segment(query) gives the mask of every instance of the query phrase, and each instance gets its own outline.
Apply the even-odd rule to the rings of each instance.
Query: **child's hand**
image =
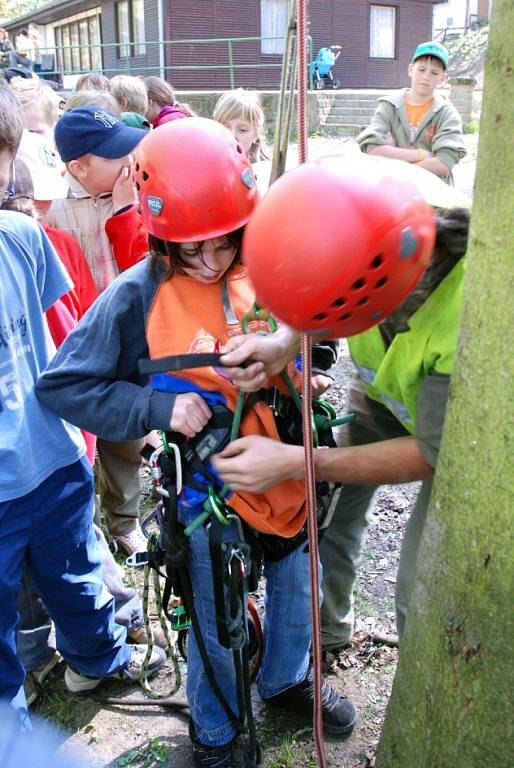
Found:
[[[175,401],[170,422],[170,430],[179,432],[187,437],[192,438],[202,430],[208,422],[212,415],[211,411],[203,398],[197,393],[177,394]]]
[[[312,389],[312,395],[313,399],[317,399],[323,395],[329,388],[333,384],[333,379],[329,376],[322,374],[317,374],[312,377],[311,381]]]
[[[137,204],[137,197],[132,178],[132,171],[130,166],[123,166],[114,184],[112,192],[112,196],[113,212],[115,213],[119,210],[129,205]]]

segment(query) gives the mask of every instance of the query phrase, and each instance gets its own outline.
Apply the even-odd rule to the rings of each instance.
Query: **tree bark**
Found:
[[[377,757],[377,768],[484,768],[514,765],[514,721],[512,704],[514,688],[514,559],[513,555],[514,461],[514,50],[511,37],[514,26],[514,0],[495,0],[486,61],[484,96],[460,340],[437,471],[396,676]]]

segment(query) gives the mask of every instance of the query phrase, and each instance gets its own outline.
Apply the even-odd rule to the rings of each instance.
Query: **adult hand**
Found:
[[[265,335],[250,334],[233,338],[228,342],[221,359],[222,364],[229,367],[225,370],[235,385],[248,392],[256,391],[264,386],[269,377],[280,373],[295,356],[298,350],[298,335],[289,329],[283,328],[273,334]],[[238,367],[245,362],[249,363],[246,368]]]
[[[123,166],[113,186],[112,197],[113,212],[115,213],[119,210],[129,205],[137,204],[137,200],[136,191],[133,183],[131,166]]]
[[[304,452],[302,447],[287,445],[273,439],[257,436],[247,436],[232,442],[219,454],[215,455],[212,459],[214,466],[219,473],[224,483],[234,490],[252,493],[259,493],[287,479],[303,479]]]
[[[193,437],[202,430],[212,416],[212,413],[205,401],[198,393],[187,393],[185,394],[179,394],[176,396],[170,422],[170,429],[181,433],[188,437]]]
[[[333,382],[333,379],[329,376],[322,374],[317,374],[312,377],[311,381],[312,391],[312,395],[313,399],[318,399],[329,389]]]

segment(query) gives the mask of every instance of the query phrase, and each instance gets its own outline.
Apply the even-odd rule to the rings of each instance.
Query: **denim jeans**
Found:
[[[92,473],[87,461],[83,459],[54,473],[36,489],[23,497],[0,503],[0,593],[2,597],[2,609],[0,613],[0,698],[11,700],[16,696],[23,682],[24,671],[16,652],[16,627],[18,619],[16,600],[21,578],[22,562],[27,558],[35,586],[55,623],[57,645],[64,657],[83,674],[93,676],[107,676],[127,665],[132,652],[125,642],[126,630],[115,623],[113,600],[105,588],[101,575],[97,541],[92,527],[93,503]]]
[[[264,573],[267,581],[265,603],[266,612],[264,625],[265,651],[262,665],[257,681],[259,692],[263,698],[268,698],[302,681],[308,672],[311,637],[309,558],[302,545],[281,561],[265,564]],[[237,714],[235,675],[232,651],[220,646],[217,637],[215,607],[208,531],[200,526],[189,538],[188,568],[192,583],[196,608],[203,638],[219,685],[233,711]],[[210,746],[225,744],[232,740],[235,734],[232,725],[211,690],[192,630],[189,637],[188,656],[187,695],[197,738],[203,743]],[[240,539],[234,523],[223,530],[223,542],[235,542]],[[187,526],[198,514],[198,510],[182,509],[180,513],[181,522]]]
[[[19,622],[17,629],[17,647],[19,659],[26,671],[31,671],[48,661],[52,656],[56,648],[55,628],[47,610],[35,587],[28,562],[26,557],[23,566],[21,587],[18,597]],[[144,626],[142,603],[136,590],[124,584],[119,568],[110,551],[104,535],[98,526],[93,525],[98,547],[98,554],[100,559],[102,580],[109,593],[114,599],[115,621],[129,631],[139,629]]]

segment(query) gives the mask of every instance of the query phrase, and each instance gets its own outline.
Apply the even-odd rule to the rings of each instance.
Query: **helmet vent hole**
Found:
[[[388,278],[387,276],[383,276],[377,281],[374,287],[376,288],[380,288],[384,286],[388,282]]]
[[[328,315],[325,313],[317,313],[317,314],[313,316],[313,320],[318,321],[323,321],[327,319]]]
[[[139,172],[139,163],[136,163],[135,166],[135,171],[138,172]]]
[[[344,321],[349,320],[352,316],[352,312],[346,312],[337,319],[340,321]]]
[[[351,285],[352,290],[359,290],[365,287],[366,283],[364,278],[359,278],[354,282],[352,286]]]
[[[357,305],[358,306],[362,306],[366,305],[369,301],[369,297],[367,296],[365,296],[358,300]]]
[[[143,181],[147,181],[149,177],[149,174],[145,171],[143,171],[142,174]]]
[[[346,299],[342,297],[339,297],[333,301],[331,305],[331,307],[335,308],[339,308],[343,307],[346,303]]]
[[[135,185],[138,192],[140,191],[140,185],[137,181]]]
[[[240,144],[239,143],[236,145],[237,151],[238,153],[243,154],[243,150]]]
[[[383,265],[383,258],[382,254],[378,254],[372,261],[369,268],[376,269]]]

